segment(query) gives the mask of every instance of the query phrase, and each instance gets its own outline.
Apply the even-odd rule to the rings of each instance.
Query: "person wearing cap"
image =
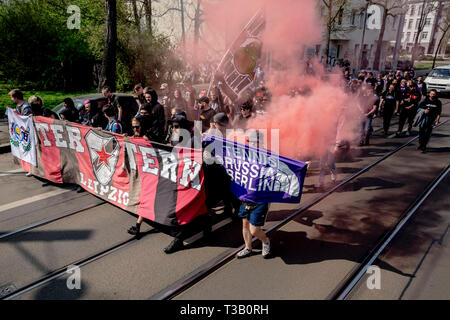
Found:
[[[222,112],[215,114],[212,119],[210,125],[210,129],[207,130],[206,133],[212,135],[217,135],[221,137],[226,138],[226,131],[229,127],[229,119],[228,117],[225,113]]]
[[[210,128],[210,124],[213,118],[216,113],[209,105],[209,98],[205,96],[204,96],[198,99],[199,110],[199,113],[198,120],[202,121],[202,132],[206,131]]]
[[[239,209],[238,215],[242,220],[243,223],[242,232],[245,244],[244,248],[236,254],[236,258],[239,259],[252,255],[252,240],[253,236],[257,237],[262,243],[262,256],[266,259],[270,257],[271,253],[270,240],[262,229],[265,223],[269,209],[269,203],[256,203],[247,201],[243,201]],[[247,140],[248,144],[256,148],[264,148],[265,146],[263,141],[264,139],[262,132],[253,129]]]

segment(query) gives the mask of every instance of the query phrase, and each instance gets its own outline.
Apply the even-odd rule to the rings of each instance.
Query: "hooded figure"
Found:
[[[155,90],[150,89],[145,93],[146,97],[148,95],[152,96],[150,102],[143,105],[141,107],[140,113],[144,115],[149,115],[151,118],[151,124],[148,133],[149,134],[148,138],[152,141],[162,143],[164,143],[165,137],[165,122],[166,124],[165,116],[164,107],[158,103],[158,96]]]
[[[186,113],[183,111],[178,111],[168,122],[169,127],[168,129],[167,142],[174,146],[179,144],[186,141],[182,140],[189,135],[191,137],[193,133],[193,123],[187,119]],[[184,147],[191,147],[186,145],[183,143]],[[180,130],[185,130],[183,131]]]

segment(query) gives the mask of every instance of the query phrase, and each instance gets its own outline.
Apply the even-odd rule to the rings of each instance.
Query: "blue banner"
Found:
[[[203,137],[203,143],[207,154],[210,154],[204,160],[207,165],[213,162],[222,165],[232,180],[231,187],[231,191],[242,201],[247,201],[257,203],[270,203],[274,202],[283,203],[296,203],[300,202],[304,180],[306,175],[307,167],[306,163],[284,157],[266,150],[257,148],[221,138],[215,136],[207,135]]]

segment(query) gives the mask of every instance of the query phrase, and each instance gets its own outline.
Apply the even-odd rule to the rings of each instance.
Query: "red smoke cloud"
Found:
[[[226,34],[230,44],[260,7],[265,9],[266,26],[261,38],[264,50],[271,53],[276,66],[270,70],[265,69],[266,86],[272,94],[272,100],[265,115],[259,115],[249,123],[249,128],[262,129],[279,129],[280,142],[279,147],[280,154],[294,158],[317,157],[324,153],[330,146],[335,144],[336,139],[354,141],[359,138],[362,118],[362,114],[358,100],[345,92],[340,69],[327,74],[317,61],[313,61],[314,75],[305,75],[305,63],[302,59],[305,48],[312,47],[321,42],[323,27],[316,0],[226,0],[215,3],[205,3],[205,22],[211,32],[206,36]],[[291,97],[287,95],[292,88],[309,89],[308,94]]]

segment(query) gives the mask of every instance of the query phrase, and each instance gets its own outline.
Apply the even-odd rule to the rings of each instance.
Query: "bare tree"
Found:
[[[106,27],[104,48],[101,74],[98,91],[100,92],[102,86],[106,85],[110,86],[112,91],[115,91],[116,85],[116,66],[117,44],[117,5],[116,0],[105,0],[106,18]]]
[[[420,38],[423,30],[426,24],[427,18],[429,14],[437,9],[437,1],[433,0],[422,0],[419,13],[419,19],[417,24],[416,35],[415,35],[413,47],[412,52],[412,56],[411,60],[412,64],[413,65],[419,54],[419,50]]]
[[[374,60],[373,67],[374,70],[380,70],[380,62],[383,43],[383,39],[386,27],[387,17],[389,16],[394,17],[398,15],[403,13],[406,2],[405,0],[375,0],[371,3],[381,7],[383,12],[381,27],[377,43]]]
[[[328,59],[330,52],[330,46],[331,36],[333,32],[342,31],[342,24],[339,23],[342,18],[344,12],[344,8],[347,4],[349,0],[321,0],[327,12],[325,19],[326,31],[326,50],[325,52],[327,59],[325,59],[325,64],[327,64]]]
[[[442,33],[440,38],[434,55],[432,69],[434,69],[436,61],[437,56],[439,52],[440,51],[445,39],[449,40],[448,39],[450,35],[450,8],[443,6],[448,10],[446,10],[444,15],[438,25],[439,29]],[[443,5],[441,2],[439,5]]]

